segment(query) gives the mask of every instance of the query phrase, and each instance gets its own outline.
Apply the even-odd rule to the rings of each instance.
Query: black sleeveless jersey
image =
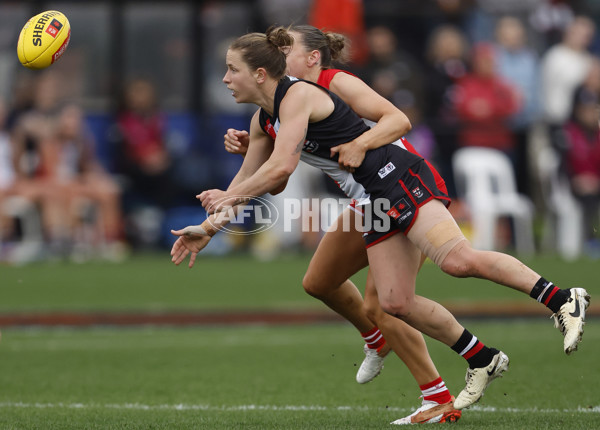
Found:
[[[306,139],[302,151],[321,157],[337,161],[338,155],[332,158],[330,154],[330,148],[352,141],[370,128],[353,110],[336,95],[328,90],[312,82],[286,76],[279,83],[275,92],[273,112],[272,117],[261,108],[259,118],[260,125],[274,140],[279,128],[279,111],[280,103],[291,86],[298,82],[305,82],[315,86],[328,93],[334,103],[334,111],[326,118],[317,122],[312,122],[308,124]]]
[[[364,194],[374,196],[384,196],[410,168],[423,160],[419,155],[409,151],[402,145],[401,140],[366,152],[365,157],[361,165],[351,174],[337,166],[338,155],[330,157],[330,148],[350,142],[371,128],[344,102],[336,95],[328,90],[312,82],[301,80],[291,77],[285,77],[279,83],[275,91],[273,116],[261,109],[259,115],[259,122],[262,129],[275,140],[280,125],[279,118],[279,106],[286,93],[292,85],[298,82],[305,82],[317,86],[328,93],[334,103],[334,110],[328,117],[320,121],[308,124],[307,133],[302,152],[302,159],[312,165],[321,169],[335,180],[349,197]],[[357,189],[361,186],[364,193]]]

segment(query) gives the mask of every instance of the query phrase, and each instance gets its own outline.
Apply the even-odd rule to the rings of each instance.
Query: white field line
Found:
[[[161,411],[167,410],[180,411],[219,411],[226,412],[249,411],[367,411],[372,410],[376,411],[411,412],[412,410],[408,408],[387,407],[381,408],[342,406],[296,405],[248,405],[228,406],[177,404],[147,405],[138,403],[110,404],[57,403],[0,402],[0,408],[48,409],[104,409]],[[600,406],[588,407],[580,407],[567,409],[529,408],[501,408],[489,406],[480,406],[476,405],[467,410],[475,412],[500,413],[600,413]]]

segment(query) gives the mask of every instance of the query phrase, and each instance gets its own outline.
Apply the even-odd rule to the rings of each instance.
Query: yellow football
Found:
[[[71,34],[70,23],[64,14],[58,11],[50,10],[39,14],[29,19],[22,29],[18,39],[17,50],[19,61],[26,67],[32,69],[42,69],[48,67],[59,59],[65,51],[69,43]]]

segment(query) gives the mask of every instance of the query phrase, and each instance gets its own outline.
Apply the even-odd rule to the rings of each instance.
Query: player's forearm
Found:
[[[376,124],[371,127],[371,129],[364,133],[355,140],[356,143],[361,146],[367,151],[380,147],[395,141],[404,136],[410,131],[412,127],[408,118],[404,113],[400,112],[389,115],[384,115]]]
[[[273,162],[267,161],[257,172],[248,178],[228,188],[227,193],[230,196],[260,196],[270,192],[285,183],[293,171],[285,166],[280,166]]]
[[[251,166],[248,165],[248,163],[244,162],[237,173],[228,186],[227,191],[235,187],[249,178],[256,173],[256,172],[260,167],[260,165],[254,166],[254,164]]]
[[[244,161],[238,172],[233,179],[229,185],[228,190],[232,188],[251,177],[261,167],[263,163],[267,161],[270,154],[259,157],[254,156],[250,161],[247,157]],[[261,159],[264,157],[264,160]]]
[[[246,205],[241,204],[231,207],[227,208],[226,210],[209,215],[205,221],[204,221],[198,226],[199,230],[199,234],[213,236],[220,230],[221,230],[235,218],[241,208]]]
[[[277,162],[267,162],[253,175],[246,179],[236,184],[232,183],[226,193],[228,198],[235,199],[229,201],[229,205],[221,210],[212,214],[198,227],[201,229],[200,234],[204,234],[212,236],[235,218],[239,210],[254,197],[257,197],[267,193],[285,183],[293,171],[280,167],[275,167]]]
[[[246,174],[241,170],[240,170],[235,176],[230,183],[227,189],[228,191],[245,180],[252,175]]]

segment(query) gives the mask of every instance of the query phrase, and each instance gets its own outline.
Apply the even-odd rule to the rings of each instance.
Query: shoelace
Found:
[[[558,312],[553,314],[550,318],[554,318],[555,322],[555,327],[559,329],[563,335],[566,329],[565,320],[566,319],[565,314],[567,313],[567,309],[563,309],[563,307],[561,307]],[[565,304],[568,303],[572,303],[574,298],[570,297],[569,298]]]
[[[566,329],[564,312],[562,312],[562,309],[556,313],[551,316],[551,318],[554,318],[555,323],[555,327],[559,329],[560,332],[564,334],[564,332]]]
[[[473,369],[468,369],[467,371],[466,384],[466,388],[469,392],[471,389],[471,383],[472,383],[475,370]]]

